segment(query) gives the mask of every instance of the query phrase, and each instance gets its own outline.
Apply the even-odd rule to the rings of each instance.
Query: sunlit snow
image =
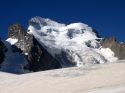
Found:
[[[8,38],[6,41],[10,43],[12,45],[14,45],[17,41],[18,43],[18,39]]]

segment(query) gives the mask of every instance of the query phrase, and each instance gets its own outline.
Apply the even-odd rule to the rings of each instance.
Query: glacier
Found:
[[[44,48],[54,57],[61,63],[62,67],[73,66],[75,65],[80,67],[81,66],[89,65],[94,64],[99,64],[109,62],[114,62],[118,60],[118,58],[114,56],[113,50],[112,52],[111,49],[107,48],[102,48],[100,42],[102,39],[103,38],[99,38],[94,30],[89,26],[83,23],[72,23],[68,25],[60,23],[57,22],[47,18],[37,17],[39,16],[35,17],[30,20],[30,24],[28,28],[28,33],[33,35]]]

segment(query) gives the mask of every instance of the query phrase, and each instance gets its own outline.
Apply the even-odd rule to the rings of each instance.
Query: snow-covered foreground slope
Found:
[[[114,57],[114,53],[109,49],[101,48],[100,42],[101,38],[99,38],[92,28],[85,24],[81,23],[74,23],[67,25],[58,23],[49,19],[45,19],[40,17],[35,17],[30,20],[30,25],[28,28],[28,33],[33,34],[40,44],[46,48],[50,54],[56,58],[60,63],[61,61],[62,67],[73,65],[82,66],[83,66],[86,64],[93,64],[98,63],[113,62],[117,60],[117,59],[118,58]]]
[[[66,68],[55,70],[46,71],[19,75],[11,74],[0,72],[0,93],[125,93],[125,61],[118,63],[114,63],[99,65],[95,65],[90,68],[77,68],[79,67]]]
[[[87,93],[125,93],[125,85],[121,85],[117,86],[114,86],[106,88],[98,89],[92,90],[88,92],[84,92]]]

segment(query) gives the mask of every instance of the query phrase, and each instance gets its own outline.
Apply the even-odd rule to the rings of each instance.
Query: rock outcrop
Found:
[[[24,28],[19,24],[13,24],[15,25],[11,25],[9,28],[9,32],[8,37],[11,38],[16,39],[19,41],[15,43],[12,47],[14,47],[19,48],[15,50],[21,50],[23,54],[27,56],[28,63],[24,68],[29,70],[32,71],[38,71],[45,70],[54,69],[61,68],[61,67],[60,63],[49,54],[46,49],[43,48],[32,35],[28,34]]]
[[[107,38],[103,40],[102,41],[101,43],[102,47],[106,48],[110,48],[114,53],[116,57],[117,57],[121,60],[125,59],[125,43],[117,43],[119,42],[115,39],[117,38],[112,37],[111,38]]]

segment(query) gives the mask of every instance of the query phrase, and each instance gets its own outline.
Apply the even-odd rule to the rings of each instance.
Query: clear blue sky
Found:
[[[7,37],[8,27],[11,24],[18,23],[22,24],[25,28],[27,28],[29,19],[35,16],[39,16],[52,19],[59,22],[68,24],[74,22],[82,22],[87,24],[91,26],[97,30],[103,37],[115,36],[116,37],[121,41],[125,41],[125,0],[1,0],[0,3],[0,36],[3,40],[4,39]]]

